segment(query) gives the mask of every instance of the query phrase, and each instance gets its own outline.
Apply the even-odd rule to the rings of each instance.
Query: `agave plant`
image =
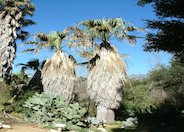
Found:
[[[25,17],[28,15],[32,16],[33,13],[35,8],[34,9],[34,5],[29,1],[31,0],[0,0],[0,46],[0,78],[6,80],[4,81],[9,81],[10,79],[10,74],[12,69],[13,61],[15,57],[16,49],[16,39],[19,39],[24,40],[28,36],[28,32],[21,30],[24,27],[35,23]]]
[[[35,40],[33,41],[27,42],[28,44],[32,44],[36,45],[36,48],[30,49],[25,50],[28,51],[38,51],[42,48],[48,47],[47,48],[55,50],[55,53],[54,53],[52,58],[51,59],[47,59],[44,64],[42,69],[41,70],[42,81],[44,92],[49,95],[56,96],[64,96],[65,98],[66,103],[69,103],[71,99],[73,90],[74,89],[75,73],[75,63],[74,58],[70,55],[71,56],[67,56],[61,47],[62,43],[66,37],[67,36],[67,32],[63,31],[65,32],[53,32],[48,34],[42,33],[42,32],[35,35]]]
[[[88,84],[87,91],[91,99],[95,101],[97,106],[97,121],[103,121],[112,122],[114,119],[114,109],[118,108],[122,99],[122,87],[126,79],[126,70],[125,65],[120,54],[115,46],[110,43],[110,39],[113,38],[120,40],[126,39],[131,44],[136,42],[136,36],[132,35],[128,35],[127,32],[137,30],[139,29],[133,26],[132,26],[125,22],[120,18],[115,18],[111,19],[104,19],[88,20],[80,22],[78,27],[72,27],[68,29],[72,31],[69,39],[72,46],[79,46],[90,47],[89,50],[85,50],[79,54],[91,58],[88,64],[89,74],[87,80]],[[99,45],[98,42],[102,42]]]

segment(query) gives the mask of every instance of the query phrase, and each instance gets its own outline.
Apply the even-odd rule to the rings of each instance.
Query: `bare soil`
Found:
[[[0,129],[0,132],[49,132],[49,130],[47,129],[40,128],[35,126],[27,125],[23,125],[19,124],[21,125],[11,125],[12,128],[10,129]]]

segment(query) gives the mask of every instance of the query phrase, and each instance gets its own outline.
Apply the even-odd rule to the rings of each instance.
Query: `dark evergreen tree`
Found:
[[[151,29],[153,29],[152,32],[148,33],[146,37],[147,42],[144,46],[145,51],[166,51],[178,57],[182,58],[182,61],[184,61],[184,1],[182,0],[139,0],[138,3],[139,5],[143,6],[146,4],[151,4],[153,8],[156,15],[157,17],[158,15],[158,20],[147,20],[147,27]]]

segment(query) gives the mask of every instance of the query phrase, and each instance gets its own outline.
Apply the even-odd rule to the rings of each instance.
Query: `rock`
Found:
[[[0,130],[2,127],[2,123],[0,121]]]
[[[50,129],[50,132],[58,132],[58,130]]]
[[[134,117],[130,117],[125,120],[127,121],[123,121],[123,125],[122,128],[126,128],[135,127],[137,125],[138,121],[137,122],[137,117],[133,118]]]
[[[121,128],[129,128],[134,126],[135,125],[131,122],[129,122],[123,121],[123,127]]]
[[[104,128],[98,128],[96,129],[102,132],[106,132],[108,131]]]
[[[132,122],[137,124],[137,117],[133,118],[134,117],[130,117],[125,120],[128,122]]]
[[[10,129],[11,127],[12,126],[3,124],[2,127],[2,128],[6,129]]]
[[[66,124],[56,124],[55,127],[60,128],[65,128],[66,126]]]
[[[66,124],[57,124],[54,126],[58,128],[57,132],[62,132],[62,131],[66,126]]]

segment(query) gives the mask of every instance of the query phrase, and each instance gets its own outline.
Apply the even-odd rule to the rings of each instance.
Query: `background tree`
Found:
[[[12,69],[13,61],[15,57],[16,49],[16,40],[19,39],[24,40],[27,38],[28,34],[28,32],[22,30],[22,28],[32,24],[34,24],[35,23],[31,20],[26,18],[27,15],[32,16],[35,9],[33,4],[29,1],[31,0],[0,0],[0,63],[0,78],[2,78],[7,81],[10,80],[10,74]]]
[[[55,50],[55,53],[54,53],[52,58],[46,60],[41,71],[42,77],[42,79],[43,89],[46,94],[54,96],[58,96],[60,95],[65,97],[65,100],[68,104],[70,101],[72,96],[73,88],[74,90],[75,72],[75,66],[74,64],[75,62],[72,56],[67,56],[63,50],[61,48],[61,44],[62,46],[63,42],[67,35],[67,32],[63,31],[65,32],[54,32],[47,34],[43,33],[39,33],[35,35],[35,41],[26,42],[29,44],[33,44],[37,46],[36,48],[25,50],[28,51],[37,51],[41,49],[46,47],[47,48]]]
[[[29,82],[28,87],[29,87],[33,88],[31,87],[40,88],[42,89],[41,76],[41,70],[43,66],[44,62],[40,63],[38,59],[34,59],[29,61],[25,64],[24,63],[20,63],[16,66],[22,66],[21,71],[24,72],[29,69],[33,70],[35,72],[33,76]]]
[[[148,33],[146,38],[147,42],[144,46],[146,51],[166,51],[173,54],[174,55],[179,57],[183,59],[181,60],[184,61],[184,1],[182,0],[139,0],[138,3],[140,5],[151,4],[157,16],[159,17],[158,20],[147,20],[147,27],[151,29],[153,29],[152,32]]]
[[[123,99],[121,105],[118,110],[115,111],[118,116],[117,118],[116,116],[116,120],[123,120],[131,116],[132,117],[138,116],[140,114],[144,114],[152,112],[152,109],[156,107],[156,103],[155,98],[152,97],[150,93],[150,87],[152,87],[152,80],[149,80],[149,78],[135,77],[137,78],[131,77],[130,77],[126,83],[123,89]]]
[[[174,59],[170,62],[170,66],[162,66],[160,69],[156,69],[150,72],[149,79],[153,81],[154,83],[154,85],[153,90],[154,88],[156,89],[161,88],[166,94],[167,95],[165,99],[163,100],[166,101],[161,103],[165,104],[163,103],[169,103],[169,104],[179,108],[183,107],[184,87],[184,67],[182,63],[179,61]]]
[[[88,64],[89,74],[87,80],[88,85],[87,86],[87,91],[91,99],[94,100],[97,106],[97,121],[103,121],[112,122],[114,119],[114,109],[118,108],[122,99],[122,87],[126,79],[126,68],[121,56],[118,52],[115,46],[110,43],[110,38],[115,38],[119,40],[127,39],[131,43],[135,43],[136,37],[132,35],[128,35],[127,32],[137,30],[137,28],[130,26],[126,23],[120,18],[115,18],[111,19],[103,19],[89,20],[83,21],[79,23],[80,28],[72,29],[71,27],[70,29],[76,32],[70,35],[72,39],[71,45],[76,45],[80,47],[81,45],[86,47],[90,46],[91,52],[84,50],[84,52],[79,52],[83,55],[86,55],[91,58]],[[96,43],[100,42],[100,44]]]

